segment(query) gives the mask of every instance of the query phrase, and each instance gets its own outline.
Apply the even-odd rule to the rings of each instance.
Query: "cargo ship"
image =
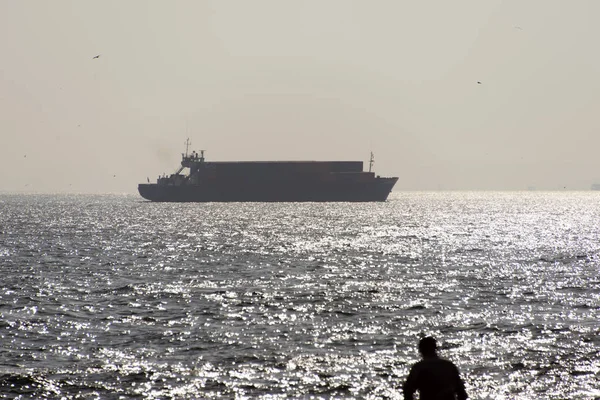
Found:
[[[366,202],[385,201],[398,179],[397,177],[381,177],[372,172],[373,160],[372,152],[369,164],[369,171],[363,171],[363,161],[256,161],[210,162],[205,160],[204,151],[188,153],[189,140],[186,144],[186,152],[182,154],[181,165],[174,174],[159,176],[156,183],[143,183],[138,185],[139,195],[148,200],[158,202]]]

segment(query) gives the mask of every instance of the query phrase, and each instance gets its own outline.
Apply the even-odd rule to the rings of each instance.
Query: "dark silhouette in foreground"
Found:
[[[419,345],[419,350],[423,358],[412,367],[408,377],[403,386],[404,400],[412,400],[414,392],[419,391],[421,400],[463,400],[468,398],[465,389],[464,384],[460,377],[458,369],[452,362],[438,357],[436,340],[431,337],[427,337],[420,340]]]

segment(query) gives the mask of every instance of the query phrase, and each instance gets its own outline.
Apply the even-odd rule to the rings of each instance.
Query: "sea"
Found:
[[[437,338],[440,356],[456,363],[471,399],[600,399],[600,192],[589,191],[449,192],[395,192],[383,203],[151,203],[135,195],[0,194],[0,399],[403,399],[402,385],[412,365],[419,360],[417,342],[426,335]]]

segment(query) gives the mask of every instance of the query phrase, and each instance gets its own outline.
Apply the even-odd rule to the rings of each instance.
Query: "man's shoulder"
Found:
[[[441,367],[457,369],[455,364],[449,360],[437,357],[433,358],[429,358],[423,359],[416,363],[414,367],[419,369],[423,368],[434,367]]]

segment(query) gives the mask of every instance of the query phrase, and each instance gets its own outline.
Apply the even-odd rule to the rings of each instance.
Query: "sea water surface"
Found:
[[[402,398],[401,386],[411,365],[419,359],[415,344],[425,334],[439,338],[441,355],[457,363],[472,399],[600,399],[600,192],[399,192],[384,203],[266,203],[191,204],[149,203],[134,195],[0,195],[0,397],[24,399],[165,399]]]

